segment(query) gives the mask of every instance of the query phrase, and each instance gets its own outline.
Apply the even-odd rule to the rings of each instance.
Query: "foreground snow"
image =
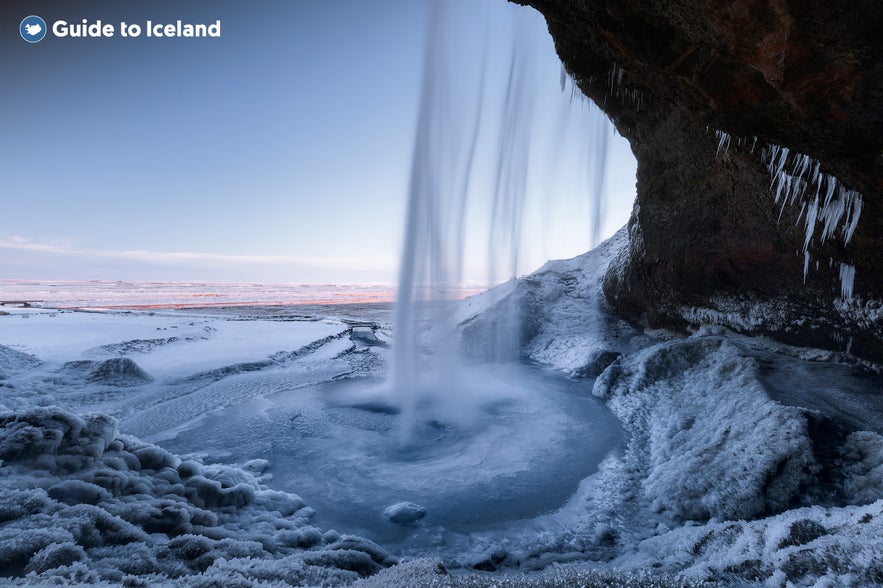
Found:
[[[379,499],[340,492],[371,520],[396,528],[395,541],[376,543],[344,533],[360,527],[323,530],[322,517],[291,492],[314,490],[310,472],[351,470],[349,487],[373,476],[344,464],[360,451],[384,446],[391,422],[383,407],[324,406],[314,396],[342,377],[382,375],[387,361],[385,326],[311,317],[240,321],[191,313],[115,315],[16,310],[0,319],[0,461],[0,573],[19,584],[76,583],[271,586],[348,584],[367,586],[663,586],[675,585],[864,586],[883,584],[883,379],[832,353],[784,346],[707,326],[687,337],[664,332],[639,332],[613,315],[600,294],[601,277],[626,242],[622,233],[585,256],[548,264],[533,275],[465,301],[457,311],[463,348],[484,359],[519,353],[574,377],[573,392],[557,401],[552,389],[526,403],[514,396],[494,408],[505,422],[521,410],[543,443],[530,443],[532,432],[491,428],[467,435],[434,417],[426,422],[427,451],[453,451],[418,464],[383,464],[378,477],[397,484],[395,492]],[[591,451],[566,454],[551,441],[578,432],[550,411],[561,406],[570,420],[590,393],[602,400],[620,422],[626,437],[577,487],[570,498],[524,515],[524,520],[502,519],[453,534],[437,523],[444,501],[409,504],[405,488],[449,490],[458,471],[470,490],[455,500],[494,505],[488,495],[499,478],[517,492],[524,473],[561,485],[557,471],[535,476],[543,455],[566,458],[561,466],[576,472]],[[187,449],[200,439],[219,446],[184,458],[135,437]],[[289,454],[286,477],[258,455],[267,448]],[[532,481],[525,486],[542,499],[552,496]],[[457,467],[458,463],[498,464],[495,468]],[[317,500],[321,511],[334,508],[332,501]],[[455,467],[434,472],[433,460]],[[297,438],[292,446],[282,442],[284,433]]]
[[[636,333],[607,313],[600,291],[600,278],[625,242],[621,233],[596,250],[573,260],[552,263],[495,298],[486,297],[464,323],[465,347],[478,348],[484,332],[506,327],[520,337],[527,355],[575,374],[588,374],[609,363],[594,384],[594,391],[622,421],[628,440],[624,451],[610,455],[586,496],[586,517],[540,549],[531,544],[514,559],[565,560],[575,551],[620,570],[654,570],[700,581],[812,586],[865,586],[883,583],[883,407],[883,379],[849,364],[835,354],[778,345],[766,339],[743,337],[722,328],[706,327],[686,338],[668,332]],[[513,302],[540,325],[508,324]]]
[[[270,490],[259,481],[267,462],[255,461],[238,468],[183,461],[160,448],[116,433],[114,420],[102,415],[81,418],[57,408],[39,408],[0,417],[0,458],[3,464],[0,540],[0,567],[6,575],[29,574],[23,583],[39,583],[58,578],[87,583],[98,582],[160,582],[176,578],[198,577],[201,582],[272,579],[291,583],[346,582],[393,564],[398,561],[378,546],[359,538],[321,531],[308,524],[314,512],[296,495]]]

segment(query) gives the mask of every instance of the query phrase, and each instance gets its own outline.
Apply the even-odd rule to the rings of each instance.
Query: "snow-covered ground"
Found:
[[[11,584],[219,585],[506,586],[650,586],[713,582],[727,585],[872,586],[883,582],[883,378],[835,354],[790,347],[708,326],[688,336],[636,330],[613,315],[600,294],[600,278],[625,243],[622,232],[593,251],[569,261],[551,262],[532,275],[460,303],[456,313],[463,349],[479,360],[464,377],[481,385],[468,413],[451,411],[444,399],[424,405],[410,441],[402,446],[396,407],[382,400],[391,338],[388,307],[234,309],[89,312],[6,307],[0,321],[0,574]],[[514,353],[534,361],[491,366],[485,361]]]

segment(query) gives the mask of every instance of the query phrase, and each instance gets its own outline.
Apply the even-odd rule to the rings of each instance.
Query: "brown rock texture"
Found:
[[[883,36],[883,11],[877,1],[698,0],[514,0],[538,9],[545,17],[563,64],[581,91],[603,109],[630,144],[638,162],[637,201],[629,224],[630,251],[605,278],[605,294],[620,312],[643,325],[681,328],[706,323],[722,324],[745,332],[768,334],[788,342],[846,351],[876,362],[883,361]],[[835,203],[851,191],[861,195],[861,216],[852,237],[847,240],[843,215],[833,235],[823,240],[823,221],[806,222],[817,192],[821,202],[836,177]],[[784,203],[777,200],[769,160],[785,147],[784,171],[807,184]],[[841,266],[856,268],[852,298],[842,294]]]

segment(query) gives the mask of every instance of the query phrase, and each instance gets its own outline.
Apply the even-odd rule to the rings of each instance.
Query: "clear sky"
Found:
[[[206,280],[323,283],[392,282],[396,276],[420,83],[427,0],[155,1],[55,2],[5,1],[0,9],[0,73],[4,82],[0,98],[0,279]],[[553,163],[532,174],[524,272],[550,259],[575,255],[589,248],[586,158],[578,149],[550,148],[550,137],[581,134],[592,114],[584,105],[563,131],[561,114],[548,115],[546,138],[537,137],[538,160]],[[104,39],[47,38],[33,45],[19,38],[18,24],[31,13],[53,21],[164,22],[223,23],[220,39]],[[464,40],[456,59],[474,62],[478,40],[487,37],[493,54],[505,54],[509,40],[494,27],[504,12],[531,10],[496,0],[444,0],[460,4],[464,11],[489,14],[490,28],[480,19],[458,18]],[[626,221],[634,195],[634,162],[625,140],[616,138],[608,162],[609,215],[604,230],[609,235]],[[540,68],[537,110],[557,114],[565,102],[558,85],[560,68],[549,35],[543,31],[537,50]],[[477,265],[467,278],[482,279]],[[484,116],[500,116],[489,107]]]

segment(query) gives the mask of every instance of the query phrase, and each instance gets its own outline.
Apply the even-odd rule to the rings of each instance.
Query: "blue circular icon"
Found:
[[[46,35],[47,29],[46,23],[40,16],[32,15],[22,19],[20,26],[20,33],[22,38],[29,43],[36,43],[42,41]]]

